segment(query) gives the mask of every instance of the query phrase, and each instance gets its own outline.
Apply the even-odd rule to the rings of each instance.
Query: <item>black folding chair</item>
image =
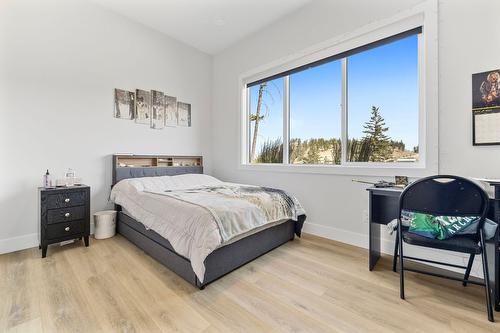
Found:
[[[417,269],[404,267],[404,260],[400,260],[400,298],[405,300],[404,279],[404,271],[410,271],[445,278],[462,282],[465,287],[469,283],[485,286],[488,317],[489,321],[494,322],[491,300],[487,255],[485,250],[485,237],[483,227],[487,213],[489,200],[487,195],[483,189],[474,183],[462,177],[447,175],[440,175],[423,178],[408,186],[401,194],[399,202],[399,215],[393,270],[396,271],[396,265],[398,257],[398,249],[400,258],[404,258],[447,266],[465,269],[465,273],[462,279]],[[404,210],[441,216],[480,216],[477,233],[472,235],[457,235],[445,240],[432,239],[409,232],[407,227],[402,226],[400,213]],[[466,253],[470,255],[467,267],[420,258],[404,256],[403,247],[404,242],[414,245],[457,252]],[[469,276],[475,256],[482,253],[482,259],[484,279],[485,283],[469,280]]]

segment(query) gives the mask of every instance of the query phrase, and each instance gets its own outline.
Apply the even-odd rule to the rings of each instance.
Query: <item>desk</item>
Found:
[[[367,189],[369,193],[369,271],[373,270],[380,256],[381,240],[381,234],[380,225],[385,225],[394,219],[397,219],[399,214],[399,197],[402,191],[400,188],[379,188],[371,187]],[[497,228],[496,236],[486,242],[486,251],[488,259],[490,278],[490,283],[494,296],[494,306],[496,311],[500,311],[500,228]],[[495,221],[500,224],[500,182],[490,182],[490,185],[494,187],[495,191],[495,197],[490,200],[490,204],[488,218]]]
[[[380,257],[381,239],[381,231],[380,225],[386,225],[391,221],[398,218],[399,212],[399,197],[402,191],[400,188],[381,188],[371,187],[367,189],[369,193],[369,270],[372,271]]]

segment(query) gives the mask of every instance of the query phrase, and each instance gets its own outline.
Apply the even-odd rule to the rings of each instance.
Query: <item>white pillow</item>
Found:
[[[202,174],[182,174],[184,175],[171,176],[149,177],[133,178],[120,181],[116,186],[120,185],[123,181],[132,186],[138,191],[159,192],[163,192],[169,190],[189,189],[204,186],[213,186],[222,184],[223,182],[211,176]],[[125,186],[123,184],[119,187]]]

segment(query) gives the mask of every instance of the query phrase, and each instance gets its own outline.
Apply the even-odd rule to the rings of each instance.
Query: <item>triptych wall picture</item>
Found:
[[[162,129],[166,127],[191,127],[191,104],[177,101],[176,97],[169,96],[160,91],[152,90],[150,91],[138,89],[134,92],[119,89],[115,89],[114,118],[133,120],[138,124],[143,124],[148,125],[154,129]]]

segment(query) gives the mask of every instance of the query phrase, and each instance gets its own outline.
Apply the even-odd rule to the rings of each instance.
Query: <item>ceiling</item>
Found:
[[[92,0],[95,2],[131,19],[179,40],[209,54],[216,54],[241,39],[263,28],[278,19],[298,9],[312,0]]]

